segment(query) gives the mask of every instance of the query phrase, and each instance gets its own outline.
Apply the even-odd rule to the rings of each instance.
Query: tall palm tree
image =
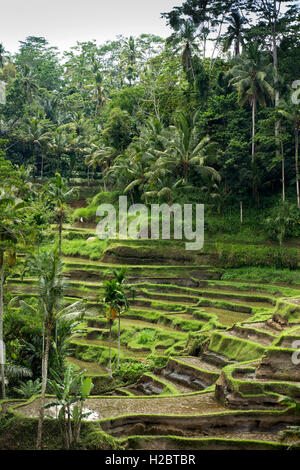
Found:
[[[25,95],[26,95],[29,102],[30,104],[32,101],[33,97],[33,93],[37,91],[38,90],[38,86],[36,80],[36,76],[30,66],[26,64],[24,64],[21,69],[20,76],[21,80],[24,90]]]
[[[22,216],[24,212],[25,203],[21,200],[17,198],[12,194],[2,190],[0,194],[0,275],[1,279],[0,284],[0,342],[3,346],[3,328],[4,306],[4,275],[5,253],[8,253],[7,263],[9,267],[14,264],[16,256],[15,253],[16,246],[24,237],[24,222]],[[5,385],[5,366],[4,362],[1,366],[1,378],[2,396],[4,399],[6,394]]]
[[[193,80],[195,80],[195,75],[193,66],[193,62],[192,58],[194,53],[199,53],[199,50],[197,28],[191,20],[182,20],[178,26],[176,32],[171,35],[167,40],[167,44],[175,45],[177,51],[181,49],[181,60],[185,71],[187,75],[191,72],[192,74]]]
[[[104,302],[108,307],[108,320],[110,323],[110,329],[112,323],[115,319],[118,315],[118,348],[117,367],[119,370],[120,354],[120,321],[121,313],[129,309],[129,303],[128,298],[126,293],[125,278],[126,270],[127,269],[123,268],[119,270],[121,271],[113,270],[112,274],[115,275],[113,279],[105,282]],[[111,355],[110,357],[110,372],[111,370]]]
[[[208,146],[211,139],[207,136],[199,140],[198,131],[195,124],[197,113],[191,118],[187,115],[183,114],[179,114],[176,126],[171,128],[173,134],[170,143],[164,151],[154,151],[159,158],[157,162],[158,166],[172,171],[176,178],[176,184],[186,186],[190,183],[190,174],[192,169],[196,170],[201,176],[210,175],[217,180],[220,180],[220,175],[214,168],[205,164],[206,162]]]
[[[40,174],[41,178],[43,177],[44,167],[44,159],[45,155],[43,149],[43,144],[49,141],[50,137],[49,128],[49,124],[39,116],[32,118],[28,118],[25,122],[24,128],[22,130],[23,140],[31,144],[33,149],[33,155],[36,151],[38,158],[38,154],[41,153],[41,169]]]
[[[58,173],[56,173],[55,177],[51,178],[48,183],[45,189],[45,193],[52,199],[56,206],[55,211],[56,216],[58,221],[59,241],[59,253],[61,256],[62,252],[61,246],[62,244],[62,239],[63,221],[66,211],[66,204],[70,197],[74,196],[78,191],[74,188],[69,188],[64,178]]]
[[[126,63],[126,66],[127,78],[129,82],[129,86],[132,86],[133,81],[134,81],[137,76],[136,63],[136,50],[135,41],[133,37],[134,36],[130,36],[128,40],[124,44],[122,57],[121,64],[122,65]]]
[[[295,144],[295,164],[296,184],[297,206],[300,210],[300,202],[299,179],[299,140],[300,118],[300,106],[295,104],[288,104],[282,102],[282,107],[277,111],[288,121],[292,127],[294,132]]]
[[[63,274],[63,264],[59,255],[56,251],[51,252],[44,251],[37,255],[33,255],[32,263],[35,272],[38,276],[38,283],[39,295],[37,309],[23,301],[19,302],[30,311],[41,318],[43,326],[43,333],[45,330],[45,345],[43,350],[42,373],[42,385],[40,409],[38,427],[36,449],[41,451],[42,445],[42,429],[44,417],[44,409],[48,372],[49,353],[51,340],[51,335],[55,326],[60,319],[67,321],[82,318],[84,313],[84,306],[82,301],[78,301],[66,307],[63,306],[63,296],[65,284],[65,280]]]
[[[86,155],[85,160],[86,166],[95,168],[100,167],[102,172],[102,177],[104,185],[104,191],[106,191],[106,175],[110,168],[112,163],[117,155],[117,151],[114,147],[107,146],[100,142],[95,140],[91,140],[87,147],[83,148],[83,153]]]
[[[1,70],[4,66],[5,62],[5,56],[4,58],[5,51],[4,47],[2,43],[0,43],[0,68]]]
[[[63,126],[59,127],[49,134],[48,146],[51,152],[53,152],[55,159],[56,170],[61,170],[62,156],[66,154],[70,151],[70,146],[69,137],[64,128],[62,127]]]
[[[255,144],[256,130],[256,122],[257,106],[258,104],[265,107],[268,99],[271,100],[274,96],[274,90],[270,83],[271,70],[270,65],[266,63],[264,55],[260,52],[258,42],[254,42],[248,46],[246,53],[243,57],[238,57],[236,63],[230,71],[229,73],[232,77],[230,83],[235,87],[238,92],[238,99],[241,106],[249,103],[252,109],[252,165],[255,161],[255,152],[256,148]]]
[[[231,12],[231,16],[227,18],[229,25],[225,34],[223,46],[223,52],[227,52],[232,46],[234,43],[234,55],[239,57],[240,53],[240,47],[244,45],[244,34],[245,30],[244,25],[248,24],[248,21],[241,14],[237,9]]]

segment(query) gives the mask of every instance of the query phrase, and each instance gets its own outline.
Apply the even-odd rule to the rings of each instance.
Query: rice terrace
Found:
[[[59,48],[33,32],[9,51],[5,30],[0,41],[0,450],[80,450],[115,451],[112,462],[137,467],[136,451],[203,451],[242,450],[247,451],[300,449],[300,194],[299,190],[300,68],[300,11],[298,1],[224,0],[161,1],[155,22],[162,25],[162,34],[115,34],[113,27],[110,40],[75,41],[72,47]],[[132,461],[123,460],[125,451],[132,451]],[[82,24],[93,26],[83,15]]]

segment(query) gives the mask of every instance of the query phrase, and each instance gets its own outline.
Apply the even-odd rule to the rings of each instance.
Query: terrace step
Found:
[[[260,344],[264,346],[269,346],[276,340],[276,336],[267,332],[260,330],[243,326],[235,325],[230,329],[225,331],[225,335],[227,335],[239,338],[244,339]]]
[[[206,370],[218,373],[221,369],[221,366],[218,366],[209,362],[201,357],[191,356],[179,356],[178,358],[180,361],[192,366],[194,366],[203,370]]]
[[[216,352],[208,350],[201,352],[200,360],[205,361],[205,362],[214,366],[219,369],[221,369],[227,365],[236,363],[238,361],[232,360],[230,360],[226,357]]]
[[[217,379],[219,375],[218,373],[206,370],[203,370],[193,365],[183,362],[178,358],[170,358],[166,366],[158,371],[158,370],[154,372],[174,383],[176,388],[176,383],[183,385],[194,390],[201,390],[205,389],[213,384]]]
[[[238,291],[236,292],[227,292],[221,289],[221,293],[216,287],[210,289],[208,288],[202,289],[183,287],[181,286],[177,288],[176,286],[171,287],[162,285],[152,286],[154,285],[142,285],[140,286],[146,288],[148,292],[152,292],[165,294],[172,295],[177,294],[184,295],[188,295],[192,297],[201,297],[225,300],[235,302],[233,303],[249,304],[269,308],[271,306],[275,305],[275,300],[270,297],[264,296],[262,295],[258,296],[254,294],[244,294]]]

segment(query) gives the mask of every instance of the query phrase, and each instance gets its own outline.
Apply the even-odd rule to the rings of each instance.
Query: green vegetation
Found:
[[[297,80],[300,73],[299,12],[297,2],[210,0],[182,0],[182,4],[161,14],[171,31],[167,40],[150,34],[122,37],[100,44],[95,41],[80,42],[62,55],[42,37],[27,36],[13,56],[0,44],[0,82],[5,84],[6,104],[0,104],[0,356],[1,362],[0,449],[150,449],[160,445],[167,449],[285,449],[299,446],[299,422],[300,376],[294,360],[300,335],[300,240],[299,139],[300,119]],[[178,224],[177,216],[186,204],[205,204],[205,237],[203,249],[187,251],[188,229],[196,230],[199,221],[193,213],[188,227]],[[115,211],[117,235],[100,240],[95,227],[103,220],[97,209],[102,204]],[[136,216],[132,211],[120,221],[119,196],[127,196],[127,209],[136,203]],[[137,240],[119,231],[121,222],[141,231]],[[149,215],[141,205],[161,204],[165,214]],[[157,223],[160,240],[150,238],[150,231]],[[160,224],[168,214],[170,233]]]

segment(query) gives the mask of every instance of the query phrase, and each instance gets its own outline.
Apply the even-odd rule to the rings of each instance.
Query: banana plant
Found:
[[[50,371],[54,379],[48,381],[49,387],[55,395],[55,400],[52,401],[43,406],[47,409],[55,407],[59,409],[57,416],[64,439],[66,449],[69,449],[78,443],[80,436],[81,426],[82,420],[90,415],[90,411],[86,412],[83,407],[85,401],[88,397],[93,387],[92,381],[90,377],[84,377],[85,370],[75,374],[73,366],[68,366],[65,371],[63,379],[54,371]]]

